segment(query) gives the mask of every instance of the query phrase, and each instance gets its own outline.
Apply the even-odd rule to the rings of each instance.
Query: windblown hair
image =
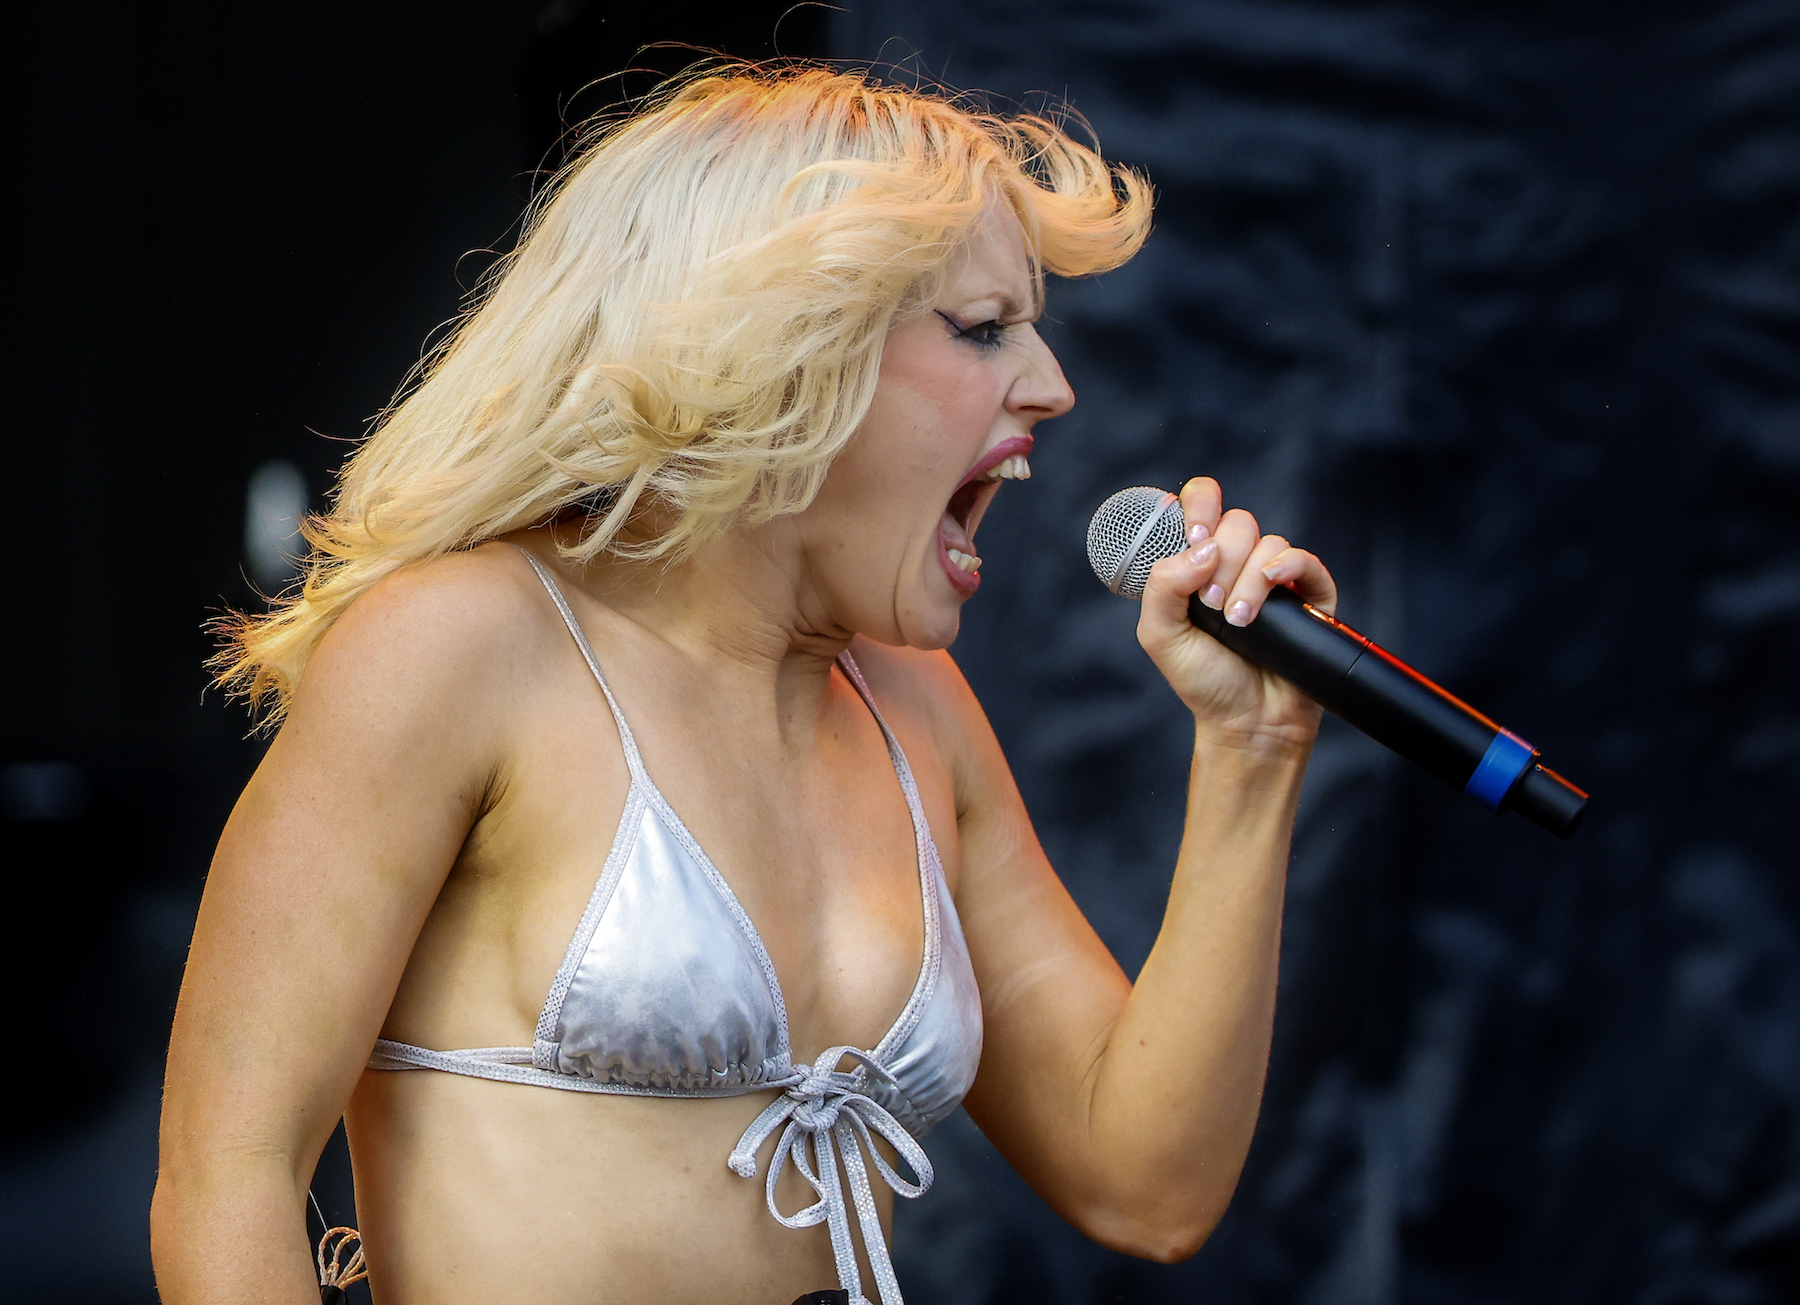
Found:
[[[946,265],[992,202],[1003,201],[1020,220],[1037,275],[1081,276],[1113,268],[1135,254],[1148,232],[1151,202],[1146,181],[1103,160],[1046,117],[975,113],[948,99],[814,66],[717,71],[670,86],[646,112],[601,124],[534,205],[517,248],[497,264],[455,332],[426,359],[343,471],[330,512],[307,522],[304,585],[263,615],[227,618],[219,679],[278,721],[313,649],[352,601],[397,569],[480,543],[585,503],[589,526],[565,555],[680,559],[723,531],[804,509],[869,409],[888,328],[928,305]],[[649,537],[623,527],[650,502],[666,527]]]

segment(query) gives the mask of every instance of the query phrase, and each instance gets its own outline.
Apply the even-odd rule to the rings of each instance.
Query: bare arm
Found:
[[[318,1301],[303,1207],[312,1171],[381,1027],[412,946],[495,777],[498,733],[490,704],[507,662],[483,643],[507,624],[490,609],[504,604],[504,590],[481,572],[493,562],[465,556],[389,582],[362,599],[334,628],[313,659],[287,721],[232,814],[209,873],[173,1027],[161,1130],[159,1177],[152,1208],[152,1247],[158,1285],[165,1303]]]
[[[1219,606],[1247,602],[1252,616],[1275,583],[1292,581],[1302,596],[1330,609],[1336,592],[1318,560],[1258,531],[1248,513],[1221,514],[1216,483],[1192,481],[1182,496],[1188,520],[1206,522],[1213,547],[1159,564],[1146,591],[1139,639],[1195,716],[1196,738],[1182,842],[1163,926],[1135,986],[1127,980],[1066,893],[1043,856],[999,747],[964,688],[958,784],[964,870],[958,897],[982,986],[989,1032],[980,1075],[967,1103],[973,1117],[1039,1193],[1076,1226],[1108,1246],[1167,1262],[1194,1254],[1222,1216],[1238,1179],[1256,1121],[1270,1045],[1286,862],[1300,781],[1318,721],[1319,709],[1286,684],[1238,659],[1186,621],[1187,597],[1217,582]]]

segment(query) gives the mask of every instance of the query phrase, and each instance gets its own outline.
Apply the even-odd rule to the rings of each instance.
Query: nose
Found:
[[[1006,406],[1008,410],[1030,422],[1052,418],[1065,414],[1074,406],[1075,396],[1052,350],[1033,327],[1026,365],[1008,392]]]

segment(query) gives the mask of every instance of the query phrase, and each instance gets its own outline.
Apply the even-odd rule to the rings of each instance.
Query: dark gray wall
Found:
[[[1341,580],[1344,616],[1521,732],[1596,796],[1592,822],[1571,845],[1487,814],[1329,722],[1310,772],[1294,857],[1276,1042],[1264,1115],[1237,1202],[1213,1240],[1191,1264],[1158,1269],[1097,1250],[1063,1228],[965,1122],[934,1143],[943,1189],[899,1220],[906,1279],[937,1302],[1776,1301],[1800,1294],[1800,890],[1789,820],[1800,789],[1800,356],[1799,20],[1792,4],[949,3],[858,4],[837,29],[838,51],[1030,101],[1035,90],[1069,96],[1112,155],[1146,169],[1159,189],[1158,230],[1137,262],[1099,281],[1055,286],[1049,327],[1081,402],[1041,438],[1029,489],[1002,495],[982,531],[986,583],[955,650],[995,721],[1057,867],[1128,967],[1150,948],[1177,836],[1189,726],[1129,634],[1135,612],[1095,585],[1081,558],[1086,515],[1113,488],[1212,473],[1265,523],[1321,552]]]
[[[1186,728],[1131,640],[1132,608],[1097,589],[1080,555],[1087,513],[1112,488],[1202,472],[1334,565],[1351,619],[1522,732],[1597,794],[1594,821],[1571,846],[1488,816],[1329,725],[1311,772],[1295,862],[1277,1041],[1263,1124],[1233,1213],[1194,1263],[1164,1270],[1101,1253],[1060,1227],[961,1118],[932,1137],[940,1186],[899,1220],[898,1249],[913,1302],[1762,1302],[1800,1295],[1800,891],[1787,827],[1800,789],[1799,238],[1800,4],[962,4],[850,0],[843,15],[798,11],[780,23],[783,50],[905,61],[960,85],[1064,94],[1160,189],[1158,232],[1141,260],[1102,281],[1053,287],[1051,335],[1082,398],[982,529],[989,577],[956,652],[991,710],[1058,866],[1128,967],[1149,949],[1177,837]],[[7,442],[17,532],[0,725],[0,810],[10,945],[0,952],[17,1067],[0,1136],[0,1254],[8,1293],[40,1302],[150,1301],[145,1231],[161,1048],[210,842],[257,752],[240,713],[202,694],[206,614],[250,599],[241,556],[245,478],[265,458],[293,460],[318,496],[345,446],[382,402],[511,225],[562,120],[648,82],[581,89],[663,38],[766,54],[779,6],[391,2],[266,10],[213,4],[45,9],[16,30],[20,123],[14,415]],[[332,1155],[319,1187],[334,1219],[349,1205]]]

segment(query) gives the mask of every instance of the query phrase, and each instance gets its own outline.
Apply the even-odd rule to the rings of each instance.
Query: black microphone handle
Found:
[[[1589,795],[1538,762],[1536,750],[1348,626],[1305,603],[1284,587],[1271,592],[1256,620],[1246,627],[1233,626],[1195,596],[1189,603],[1189,620],[1235,653],[1285,679],[1357,729],[1500,814],[1512,809],[1559,837],[1570,838],[1585,814]]]

